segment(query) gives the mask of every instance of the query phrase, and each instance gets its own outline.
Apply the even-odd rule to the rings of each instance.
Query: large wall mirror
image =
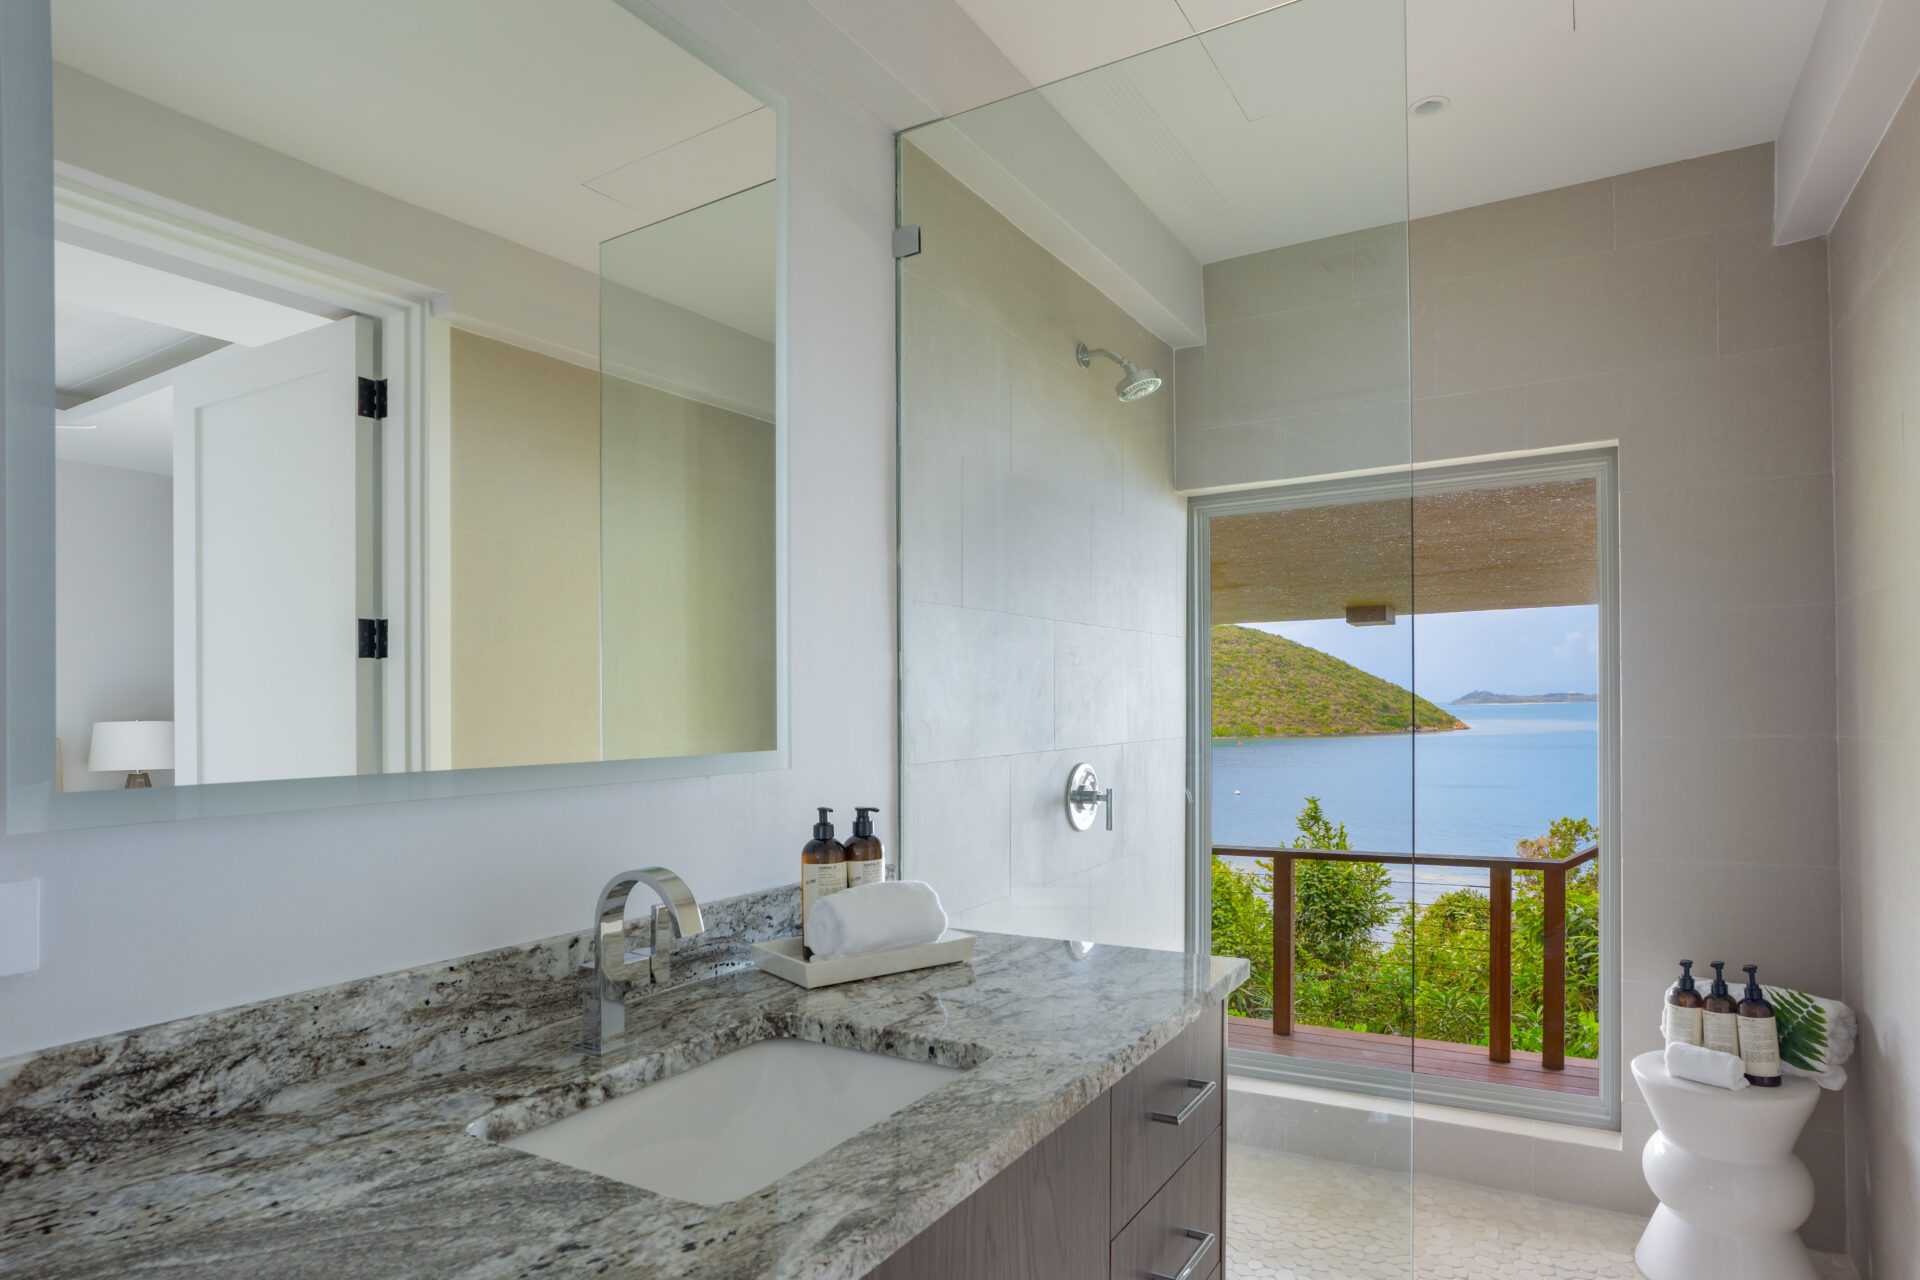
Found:
[[[237,0],[46,0],[9,7],[0,42],[10,93],[4,136],[7,423],[8,827],[25,830],[773,767],[785,763],[780,106],[638,0],[340,0],[304,5]]]

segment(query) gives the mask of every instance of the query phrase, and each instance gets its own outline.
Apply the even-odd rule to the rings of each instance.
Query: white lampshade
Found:
[[[134,773],[174,768],[174,724],[170,721],[123,721],[119,722],[97,722],[93,725],[88,767],[91,771]]]

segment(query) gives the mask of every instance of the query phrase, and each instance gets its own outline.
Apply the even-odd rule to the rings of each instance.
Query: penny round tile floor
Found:
[[[1408,1174],[1229,1144],[1226,1280],[1645,1280],[1631,1256],[1646,1220],[1637,1216],[1575,1206],[1424,1175],[1409,1180]],[[1854,1272],[1843,1257],[1815,1254],[1822,1280],[1853,1280]]]

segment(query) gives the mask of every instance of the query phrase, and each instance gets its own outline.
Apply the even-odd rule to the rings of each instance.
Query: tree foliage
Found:
[[[1489,1040],[1489,900],[1484,890],[1464,888],[1448,891],[1428,905],[1394,902],[1387,870],[1381,864],[1296,860],[1295,1020],[1301,1024],[1482,1045]],[[1231,999],[1231,1012],[1263,1018],[1272,1014],[1272,863],[1266,860],[1236,866],[1217,858],[1212,866],[1214,953],[1247,957],[1254,975]],[[1597,865],[1589,861],[1567,877],[1567,1055],[1598,1056],[1599,883]],[[1514,1048],[1538,1052],[1543,1046],[1544,876],[1515,870],[1512,943]],[[1517,856],[1549,860],[1566,858],[1597,839],[1596,827],[1587,819],[1559,818],[1545,835],[1519,842]],[[1318,799],[1310,797],[1297,819],[1296,849],[1343,850],[1349,847],[1346,829],[1325,814]]]

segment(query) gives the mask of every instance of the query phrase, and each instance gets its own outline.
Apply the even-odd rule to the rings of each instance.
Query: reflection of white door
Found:
[[[343,775],[379,771],[378,664],[358,659],[358,618],[374,616],[377,585],[376,422],[359,417],[359,378],[376,372],[378,321],[356,315],[258,348],[229,347],[182,369],[174,389],[174,583],[177,782],[182,784]]]

